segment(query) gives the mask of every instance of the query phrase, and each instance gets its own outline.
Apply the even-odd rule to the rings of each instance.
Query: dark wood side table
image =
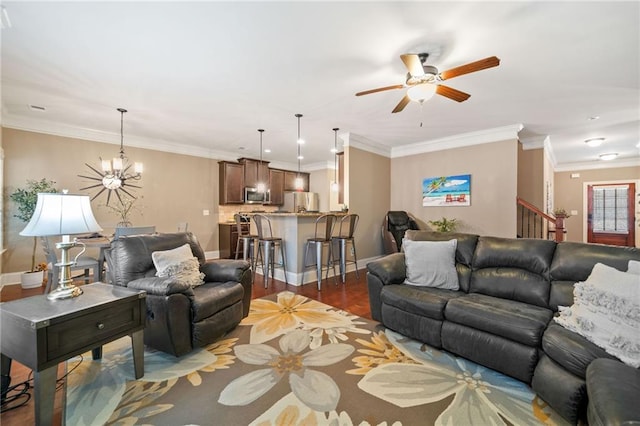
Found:
[[[103,345],[126,335],[131,335],[136,380],[144,375],[144,353],[143,334],[146,312],[146,292],[100,283],[81,286],[85,293],[76,298],[50,301],[43,294],[0,304],[0,316],[2,327],[0,346],[2,374],[9,373],[11,358],[34,370],[35,421],[37,425],[48,425],[52,422],[57,369],[58,363],[92,349],[93,360],[101,358]]]

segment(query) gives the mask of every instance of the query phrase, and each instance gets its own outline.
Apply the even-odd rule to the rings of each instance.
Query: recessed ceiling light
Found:
[[[271,153],[272,152],[271,149],[266,148],[265,150],[264,148],[264,152],[267,153]]]
[[[618,153],[607,153],[605,154],[601,154],[599,157],[601,160],[606,161],[612,160],[616,158],[618,155]]]
[[[592,147],[596,147],[601,145],[604,142],[605,138],[591,138],[584,141],[588,146]]]
[[[600,118],[599,116],[591,116],[586,119],[590,121],[596,120]]]

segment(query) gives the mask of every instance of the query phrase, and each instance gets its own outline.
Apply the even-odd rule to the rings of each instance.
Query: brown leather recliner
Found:
[[[382,227],[382,235],[385,254],[392,254],[400,251],[402,246],[402,239],[407,230],[418,230],[420,229],[415,219],[405,211],[389,211],[385,216]]]
[[[123,237],[113,241],[111,247],[105,254],[110,278],[112,284],[146,291],[147,318],[144,333],[144,343],[158,350],[178,356],[184,355],[195,348],[210,344],[237,326],[242,319],[248,315],[250,306],[252,286],[250,265],[247,261],[222,259],[206,262],[204,253],[195,236],[189,232],[164,234],[142,235]],[[174,249],[185,244],[189,244],[193,254],[198,260],[201,272],[205,274],[205,284],[193,288],[188,284],[172,278],[154,276],[156,272],[152,258],[152,252]]]

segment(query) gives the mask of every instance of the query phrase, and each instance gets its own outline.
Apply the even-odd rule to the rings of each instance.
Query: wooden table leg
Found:
[[[36,425],[52,425],[54,405],[58,365],[53,366],[40,371],[34,371],[34,380],[35,418]]]
[[[136,379],[140,379],[144,374],[144,351],[143,334],[143,330],[139,330],[131,334],[132,344],[132,348],[134,360],[134,370]]]
[[[100,360],[102,357],[102,346],[100,346],[93,349],[92,350],[92,359],[95,360]]]

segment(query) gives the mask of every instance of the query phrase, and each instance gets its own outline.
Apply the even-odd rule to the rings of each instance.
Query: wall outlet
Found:
[[[204,211],[203,209],[203,216],[209,216],[210,212],[210,211],[205,209]]]
[[[570,213],[572,216],[576,216],[578,213],[578,211],[576,210],[571,210]]]
[[[571,173],[570,177],[573,179],[578,178],[580,177],[580,173]]]

